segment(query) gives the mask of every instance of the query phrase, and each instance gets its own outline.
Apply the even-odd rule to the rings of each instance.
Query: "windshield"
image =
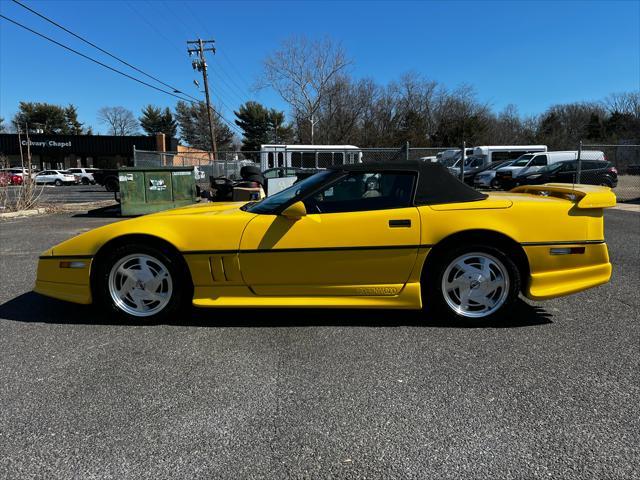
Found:
[[[485,155],[473,155],[465,158],[465,162],[464,163],[465,169],[479,167],[483,165],[484,161]],[[455,168],[459,168],[461,158],[459,154],[455,159],[454,163],[451,165],[444,165],[449,166]]]
[[[329,180],[329,178],[335,176],[337,172],[330,170],[324,170],[290,186],[283,190],[256,203],[248,204],[244,210],[259,214],[271,214],[279,208],[289,202],[296,197],[301,197],[306,193],[314,190]]]
[[[519,167],[526,166],[533,157],[533,155],[531,154],[526,154],[521,156],[516,160],[514,162],[511,166],[515,167]]]
[[[452,167],[457,162],[458,158],[459,157],[453,156],[455,157],[450,157],[446,159],[440,161],[441,164],[446,167]]]

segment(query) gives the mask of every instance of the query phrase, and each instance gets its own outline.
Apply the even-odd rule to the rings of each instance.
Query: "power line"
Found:
[[[224,70],[220,69],[220,72],[224,73],[229,79],[238,89],[238,91],[245,91],[250,94],[251,92],[251,88],[246,88],[249,84],[243,76],[231,61],[229,57],[226,54],[224,50],[222,50],[221,53],[222,58],[235,70],[238,77],[246,86],[243,86],[236,84],[232,77]],[[187,12],[196,20],[205,31],[205,32],[209,37],[213,37],[210,32],[206,25],[202,22],[201,17],[195,14],[190,5],[188,1],[184,1],[182,5]],[[242,93],[239,97],[245,97]],[[246,97],[250,98],[251,94]]]
[[[152,23],[147,19],[147,17],[142,14],[134,7],[133,3],[126,1],[126,5],[145,23],[161,37],[173,48],[181,55],[183,55],[184,51],[180,49],[165,35]]]
[[[180,93],[194,100],[199,100],[194,97],[163,81],[154,76],[147,73],[135,66],[120,58],[70,30],[62,25],[49,18],[17,0],[12,0],[13,2],[41,18],[80,40],[105,54],[138,72],[173,90],[176,93]]]
[[[55,40],[2,14],[0,14],[0,18],[1,18],[34,34],[69,51],[105,68],[121,75],[145,86],[192,104],[197,103],[201,103],[202,100],[186,98],[146,82],[113,67],[93,58]],[[241,133],[233,123],[228,120],[220,113],[212,107],[209,108],[220,118],[239,133]]]

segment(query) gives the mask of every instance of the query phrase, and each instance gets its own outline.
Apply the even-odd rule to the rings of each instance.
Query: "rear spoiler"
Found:
[[[575,202],[577,208],[583,209],[612,207],[616,205],[616,196],[609,187],[577,184],[547,183],[549,184],[519,186],[510,191],[514,193],[520,193],[561,198]]]

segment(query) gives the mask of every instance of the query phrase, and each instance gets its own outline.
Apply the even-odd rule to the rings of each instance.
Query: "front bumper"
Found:
[[[90,281],[91,258],[66,257],[53,257],[41,256],[38,263],[37,277],[34,289],[35,292],[46,296],[79,304],[92,304],[92,299]],[[66,264],[73,264],[73,268],[67,267],[61,267]]]
[[[494,177],[476,177],[474,180],[474,186],[477,188],[489,188],[492,186],[491,183]]]
[[[534,300],[543,300],[568,295],[607,283],[611,279],[612,267],[609,261],[608,251],[606,243],[586,244],[578,243],[572,244],[524,246],[524,249],[529,261],[530,269],[530,278],[524,293],[527,298]],[[551,249],[574,249],[578,251],[583,249],[582,253],[576,253],[557,255],[551,255]]]

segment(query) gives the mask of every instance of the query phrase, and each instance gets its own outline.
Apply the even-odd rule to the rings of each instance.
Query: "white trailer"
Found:
[[[264,171],[271,168],[283,167],[304,168],[325,168],[331,165],[353,164],[362,162],[362,152],[360,148],[352,145],[288,145],[266,144],[261,146],[260,158],[261,168]]]

